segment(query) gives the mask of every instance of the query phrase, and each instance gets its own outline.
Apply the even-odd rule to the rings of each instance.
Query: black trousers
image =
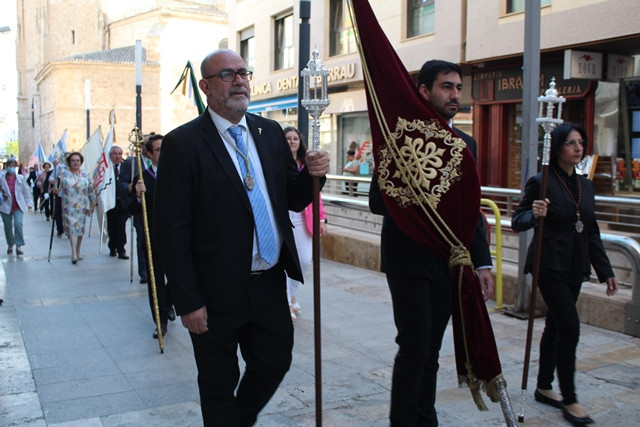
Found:
[[[127,220],[130,214],[122,208],[118,200],[115,207],[107,212],[107,227],[109,239],[108,246],[110,250],[114,250],[120,254],[125,254],[125,246],[127,242],[125,229]]]
[[[149,279],[150,277],[148,274],[147,259],[145,241],[144,227],[142,213],[133,215],[133,222],[136,233],[137,262],[138,266],[138,272],[140,279]]]
[[[576,307],[576,303],[581,287],[581,279],[569,280],[564,279],[552,274],[542,274],[539,282],[539,289],[548,309],[545,321],[545,325],[540,344],[539,369],[536,386],[540,389],[551,389],[554,378],[554,371],[557,371],[559,385],[563,400],[565,404],[571,404],[577,402],[574,379],[575,371],[576,351],[580,333],[580,321]]]
[[[168,321],[168,316],[173,305],[168,288],[166,284],[164,270],[161,263],[157,245],[152,236],[152,242],[151,246],[152,250],[153,266],[158,304],[160,319],[162,325],[166,325]],[[149,301],[152,317],[155,321],[153,295],[151,279],[152,275],[148,263],[145,262],[144,267],[146,276],[148,280],[147,284],[148,288]],[[140,235],[138,240],[143,242],[142,255],[146,261],[147,255],[144,235]]]
[[[273,395],[291,365],[293,342],[293,328],[287,300],[285,274],[278,266],[256,279],[246,278],[238,279],[242,282],[228,286],[246,286],[246,300],[242,303],[243,311],[239,313],[208,311],[208,332],[199,335],[191,333],[198,373],[198,381],[204,425],[226,427],[251,426],[256,422],[258,414]],[[237,355],[238,345],[247,366],[241,380]]]
[[[439,272],[436,267],[431,278],[391,275],[387,274],[387,281],[391,292],[395,324],[397,329],[396,343],[399,347],[394,363],[392,379],[390,422],[391,426],[438,426],[438,420],[435,408],[437,377],[439,366],[438,359],[444,333],[451,314],[451,291],[448,270],[444,263]]]
[[[55,207],[54,218],[56,226],[56,230],[58,235],[62,235],[64,232],[62,220],[62,210],[61,197],[57,195],[56,194],[55,201]]]

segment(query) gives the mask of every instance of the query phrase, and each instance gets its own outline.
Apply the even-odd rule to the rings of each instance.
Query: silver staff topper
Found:
[[[316,48],[312,53],[313,58],[308,62],[307,67],[300,72],[303,82],[303,96],[301,103],[305,108],[313,119],[312,124],[312,149],[319,150],[320,146],[319,118],[330,102],[328,98],[328,70],[324,68],[322,61],[318,60],[319,51]]]

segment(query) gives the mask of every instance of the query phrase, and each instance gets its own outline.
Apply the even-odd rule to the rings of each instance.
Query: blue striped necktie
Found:
[[[278,255],[278,250],[274,233],[269,217],[265,199],[254,175],[253,180],[254,184],[251,190],[245,185],[248,197],[252,207],[257,236],[259,253],[261,258],[270,265],[274,265]],[[241,126],[231,126],[228,130],[235,141],[237,149],[236,155],[240,168],[243,179],[251,174],[251,170],[247,170],[248,158],[247,147],[243,138]]]

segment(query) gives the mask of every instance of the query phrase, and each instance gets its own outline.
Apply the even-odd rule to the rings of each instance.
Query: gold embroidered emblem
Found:
[[[436,209],[442,195],[448,191],[452,184],[461,178],[462,151],[466,146],[465,142],[459,137],[455,137],[448,129],[444,129],[437,120],[424,121],[419,119],[408,121],[399,117],[394,132],[388,135],[385,145],[380,151],[380,164],[378,168],[380,187],[389,196],[395,199],[401,207],[425,203]],[[443,141],[445,147],[439,149],[432,139],[438,139]],[[389,167],[395,165],[395,171],[391,177]],[[402,144],[396,143],[402,140]]]

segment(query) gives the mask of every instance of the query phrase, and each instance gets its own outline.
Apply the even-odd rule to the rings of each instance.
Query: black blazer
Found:
[[[145,194],[144,192],[148,221],[148,225],[151,232],[153,229],[153,221],[154,199],[156,184],[156,180],[146,168],[142,175],[146,189]],[[129,207],[129,212],[133,215],[137,215],[142,213],[142,204],[138,200],[135,190],[135,184],[139,181],[139,177],[137,174],[132,181],[132,190],[129,196],[131,200]]]
[[[130,195],[128,186],[132,181],[132,163],[135,167],[134,161],[135,157],[129,157],[120,164],[118,176],[116,178],[116,197],[117,201],[123,210],[128,210],[130,204],[132,200]]]
[[[164,136],[159,164],[154,211],[155,235],[177,313],[182,314],[191,312],[205,305],[210,309],[229,311],[240,311],[241,296],[246,294],[245,288],[251,267],[254,227],[254,220],[250,203],[243,184],[208,111]],[[246,114],[248,129],[256,143],[276,222],[283,240],[279,263],[292,279],[303,280],[289,218],[288,210],[301,211],[312,201],[312,180],[306,169],[299,172],[281,128],[277,122],[251,114]]]
[[[444,260],[405,234],[395,223],[385,207],[380,190],[376,173],[373,174],[369,195],[369,205],[372,213],[384,215],[381,237],[381,270],[390,275],[400,275],[436,278],[449,274],[448,260]],[[478,212],[476,230],[469,249],[475,267],[488,266],[493,265],[486,235],[487,230],[482,217]],[[460,130],[453,128],[466,143],[474,158],[476,157],[477,145],[475,140]]]
[[[584,224],[584,232],[575,233],[576,205],[549,166],[547,183],[547,197],[550,201],[545,219],[540,264],[542,271],[562,273],[572,278],[581,275],[584,280],[590,276],[590,264],[594,267],[600,281],[604,282],[614,275],[602,243],[595,215],[595,202],[592,182],[584,176],[578,175],[582,193],[580,205],[581,220]],[[524,231],[534,227],[536,234],[538,220],[534,218],[532,208],[533,201],[539,199],[541,184],[541,173],[527,180],[522,200],[512,216],[512,230],[517,231]],[[532,273],[536,241],[534,237],[528,249],[524,273]]]

